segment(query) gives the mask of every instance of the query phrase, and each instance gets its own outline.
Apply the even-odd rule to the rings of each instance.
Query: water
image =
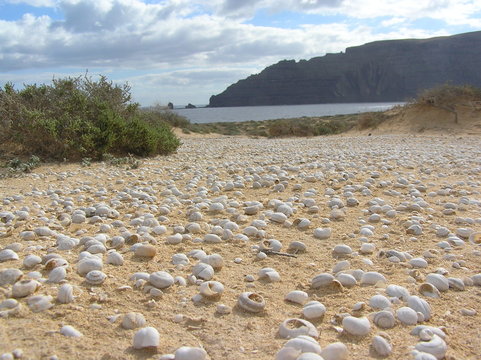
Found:
[[[298,105],[260,106],[232,107],[210,108],[180,109],[174,109],[173,111],[188,118],[193,123],[230,122],[237,122],[254,120],[255,121],[267,120],[283,118],[293,118],[305,116],[309,117],[318,116],[325,116],[345,114],[350,114],[363,112],[382,111],[389,109],[396,105],[400,105],[404,103],[396,102],[398,103],[358,103],[336,104],[320,104]]]

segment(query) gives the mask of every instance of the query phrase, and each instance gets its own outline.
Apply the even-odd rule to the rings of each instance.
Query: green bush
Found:
[[[87,157],[97,160],[101,159],[103,154],[147,156],[170,153],[176,150],[181,143],[172,131],[168,122],[159,117],[149,117],[139,109],[139,104],[131,102],[130,87],[126,85],[119,86],[114,84],[103,76],[96,82],[89,77],[83,76],[75,78],[54,79],[51,85],[27,85],[17,92],[9,82],[0,91],[0,124],[4,130],[0,136],[3,145],[11,144],[22,154],[38,154],[44,159],[63,160],[78,160]]]

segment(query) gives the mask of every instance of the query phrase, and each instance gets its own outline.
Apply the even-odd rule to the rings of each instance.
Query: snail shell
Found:
[[[423,299],[422,299],[417,296],[410,296],[407,300],[407,302],[408,306],[417,312],[419,312],[423,314],[424,318],[426,321],[430,319],[431,315],[431,308],[429,304]]]
[[[44,267],[45,270],[53,270],[54,268],[61,267],[68,267],[68,262],[64,259],[60,257],[55,257],[46,261]]]
[[[403,324],[408,325],[413,325],[417,324],[418,320],[418,316],[416,312],[416,311],[409,307],[402,307],[398,309],[397,308],[396,315],[397,317]]]
[[[72,302],[74,298],[73,295],[73,288],[71,284],[65,283],[59,288],[57,296],[57,300],[61,303],[65,303],[64,304]]]
[[[18,260],[19,258],[18,254],[14,251],[10,249],[5,249],[0,251],[0,262],[2,262],[12,260]]]
[[[432,284],[434,286],[440,291],[448,291],[449,289],[449,283],[448,279],[444,276],[440,274],[435,273],[431,273],[426,276],[426,283]]]
[[[344,343],[340,342],[337,342],[330,344],[323,348],[320,355],[321,355],[324,360],[344,360],[348,358],[348,349],[346,345]]]
[[[38,296],[31,296],[27,299],[27,303],[29,307],[32,312],[40,312],[48,309],[55,305],[50,302],[54,299],[53,298],[52,296],[37,295]]]
[[[332,232],[331,228],[316,228],[313,232],[313,236],[318,239],[324,240],[330,238]]]
[[[106,274],[101,271],[97,270],[93,270],[89,272],[88,272],[85,277],[87,283],[91,284],[92,285],[99,285],[103,283],[107,277]]]
[[[371,344],[373,348],[379,355],[383,356],[387,356],[391,354],[392,352],[392,346],[386,338],[382,336],[378,335],[377,335],[373,337],[372,342]]]
[[[465,285],[462,279],[450,277],[449,279],[448,277],[449,287],[452,289],[460,291],[464,291],[465,289]]]
[[[210,254],[212,255],[207,255],[203,257],[200,261],[200,262],[208,264],[215,270],[220,270],[223,266],[223,259],[221,255],[217,254]]]
[[[319,337],[319,332],[313,324],[306,320],[294,318],[285,319],[281,324],[279,328],[279,333],[280,337],[287,339],[294,338],[300,335],[308,335],[315,338]]]
[[[27,279],[25,280],[21,280],[15,283],[12,288],[12,297],[16,298],[20,298],[25,297],[32,294],[40,287],[40,283],[35,280],[31,279]]]
[[[201,284],[199,290],[201,295],[208,298],[211,298],[219,296],[223,293],[224,289],[224,288],[223,284],[217,281],[206,281]]]
[[[47,281],[51,283],[58,283],[65,279],[67,273],[65,267],[55,267],[49,274],[48,279]]]
[[[197,277],[198,278],[205,280],[211,280],[214,275],[214,270],[212,266],[208,264],[201,262],[200,262],[195,265],[194,266],[192,270],[193,275]]]
[[[326,308],[323,304],[318,301],[309,301],[304,307],[302,311],[303,316],[307,318],[308,319],[316,319],[321,317],[325,314],[326,310]]]
[[[396,323],[394,315],[389,311],[384,310],[376,313],[373,316],[373,322],[379,327],[383,329],[389,329],[394,327]]]
[[[106,259],[106,263],[109,264],[116,265],[118,266],[123,265],[124,260],[122,255],[119,252],[115,251],[110,251],[107,255]]]
[[[468,240],[473,244],[476,245],[481,245],[481,232],[474,232],[472,233],[471,233]]]
[[[391,297],[396,297],[403,300],[406,300],[410,295],[409,291],[405,288],[401,286],[397,285],[388,285],[386,289],[386,294]]]
[[[101,259],[95,256],[89,256],[82,258],[77,264],[77,272],[82,276],[84,276],[89,272],[93,270],[102,270],[103,264]]]
[[[318,354],[321,354],[321,348],[318,342],[313,338],[309,336],[305,335],[301,335],[287,341],[284,345],[284,348],[292,348],[302,352],[300,353],[310,352]]]
[[[373,295],[369,301],[369,306],[374,309],[383,309],[388,308],[392,305],[389,299],[382,295]]]
[[[282,247],[282,243],[279,241],[275,239],[265,239],[267,240],[263,240],[260,244],[261,248],[264,249],[275,251],[280,251]]]
[[[438,298],[440,297],[440,293],[438,289],[433,284],[429,283],[424,283],[420,285],[418,290],[420,294],[421,294],[428,297],[434,298]]]
[[[183,346],[176,350],[174,354],[175,356],[175,360],[205,360],[207,357],[207,353],[204,349],[195,347],[191,347]]]
[[[259,279],[264,279],[270,282],[277,282],[281,279],[279,274],[275,269],[271,268],[264,268],[260,270],[259,269],[258,275]]]
[[[24,259],[23,263],[24,267],[28,269],[32,268],[38,264],[40,264],[42,260],[41,259],[39,256],[31,254],[28,254]]]
[[[163,271],[160,271],[150,274],[148,280],[150,284],[159,289],[162,289],[167,288],[174,284],[174,279],[172,275],[167,272]]]
[[[334,280],[334,276],[328,273],[322,273],[320,274],[315,276],[311,281],[311,286],[314,290],[315,289],[331,285]]]
[[[308,298],[308,294],[306,292],[298,290],[295,290],[290,292],[285,296],[285,300],[288,301],[302,305],[303,305],[307,302]]]
[[[445,342],[442,338],[435,334],[433,334],[432,338],[428,341],[419,342],[415,347],[416,350],[434,355],[438,359],[443,359],[447,351],[447,346]]]
[[[128,312],[130,313],[125,314],[122,320],[121,324],[122,328],[130,330],[133,329],[144,326],[146,323],[146,321],[144,317],[141,313],[133,312]]]
[[[375,285],[380,282],[385,283],[386,283],[386,278],[381,274],[377,272],[366,272],[362,274],[360,282],[360,285]]]
[[[351,316],[347,316],[343,318],[342,323],[344,331],[345,331],[352,335],[359,336],[363,336],[367,335],[370,331],[370,323],[368,318],[364,317],[359,318]]]
[[[134,253],[136,256],[153,258],[156,254],[157,250],[156,249],[153,245],[145,243],[142,243],[135,247],[135,249]]]
[[[83,336],[82,333],[73,327],[69,325],[65,325],[60,329],[60,333],[65,336],[68,337],[79,337]]]
[[[160,341],[160,334],[155,328],[151,327],[146,327],[138,330],[135,334],[133,340],[133,349],[158,348]]]
[[[13,268],[9,268],[11,269],[5,269],[0,271],[0,286],[3,286],[16,283],[23,275],[23,273],[21,270]]]
[[[257,313],[261,312],[265,309],[266,303],[263,297],[259,294],[252,292],[245,292],[239,295],[238,301],[238,305],[243,309],[249,312]]]

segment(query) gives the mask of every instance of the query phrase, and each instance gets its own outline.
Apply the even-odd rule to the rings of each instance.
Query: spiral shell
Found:
[[[380,311],[374,314],[373,317],[373,322],[379,327],[383,329],[389,329],[394,327],[396,323],[395,317],[394,316],[390,311],[384,310],[385,311]]]
[[[343,318],[342,323],[344,331],[352,335],[359,336],[363,336],[367,335],[370,331],[370,323],[368,318],[364,317],[359,318],[351,316],[347,316]]]
[[[48,279],[47,281],[51,283],[58,283],[64,280],[66,276],[66,271],[65,267],[55,267],[49,274]]]
[[[200,262],[195,265],[194,266],[192,270],[193,275],[197,277],[207,281],[212,279],[214,275],[214,270],[212,266],[208,264],[201,262]]]
[[[65,283],[59,288],[57,296],[57,300],[61,303],[66,304],[72,302],[74,298],[73,293],[73,288],[71,284]]]
[[[265,309],[266,303],[263,297],[259,294],[252,292],[245,292],[239,295],[238,301],[238,305],[243,309],[249,312],[256,313],[262,312]]]
[[[223,266],[223,259],[221,255],[217,254],[210,254],[212,255],[207,255],[203,257],[200,261],[202,263],[210,264],[209,265],[213,267],[212,268],[216,270],[220,270]]]
[[[159,289],[164,289],[169,287],[174,284],[174,279],[170,273],[163,271],[159,271],[151,274],[149,276],[148,280],[150,284]]]
[[[199,290],[200,294],[205,297],[209,298],[213,298],[218,297],[224,292],[224,288],[223,284],[217,281],[206,281],[201,284]]]
[[[445,342],[442,338],[435,334],[434,333],[429,341],[423,341],[418,343],[415,347],[416,350],[434,355],[438,359],[443,359],[447,351],[447,346]]]
[[[326,307],[321,303],[318,301],[309,301],[304,307],[302,311],[303,316],[308,319],[315,319],[320,318],[324,315],[326,311]]]
[[[429,283],[424,283],[420,285],[418,290],[420,294],[421,294],[428,297],[434,298],[438,298],[440,297],[440,293],[438,289],[433,284]]]
[[[373,348],[379,355],[383,356],[387,356],[391,354],[392,352],[392,346],[389,342],[387,338],[384,336],[377,335],[373,337],[371,344]]]
[[[279,333],[280,337],[287,339],[294,338],[301,335],[307,335],[316,338],[319,336],[319,332],[313,324],[306,320],[294,318],[285,319],[281,324],[279,328]]]
[[[86,282],[92,285],[99,285],[103,283],[107,277],[106,274],[101,271],[97,270],[93,270],[89,272],[88,272],[85,277]]]
[[[102,270],[103,264],[102,260],[99,258],[95,256],[89,256],[81,259],[77,264],[77,271],[79,275],[84,276],[88,273],[93,270]]]

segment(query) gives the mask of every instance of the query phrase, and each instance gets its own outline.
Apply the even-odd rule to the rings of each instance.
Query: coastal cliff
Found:
[[[359,46],[347,48],[344,53],[331,54],[297,62],[293,60],[284,60],[268,67],[258,74],[250,76],[230,86],[220,94],[210,97],[209,107],[272,105],[285,105],[325,103],[371,102],[403,101],[415,96],[424,89],[448,82],[454,84],[469,84],[481,88],[481,73],[479,69],[481,62],[481,31],[450,36],[425,39],[416,39],[377,41]]]

